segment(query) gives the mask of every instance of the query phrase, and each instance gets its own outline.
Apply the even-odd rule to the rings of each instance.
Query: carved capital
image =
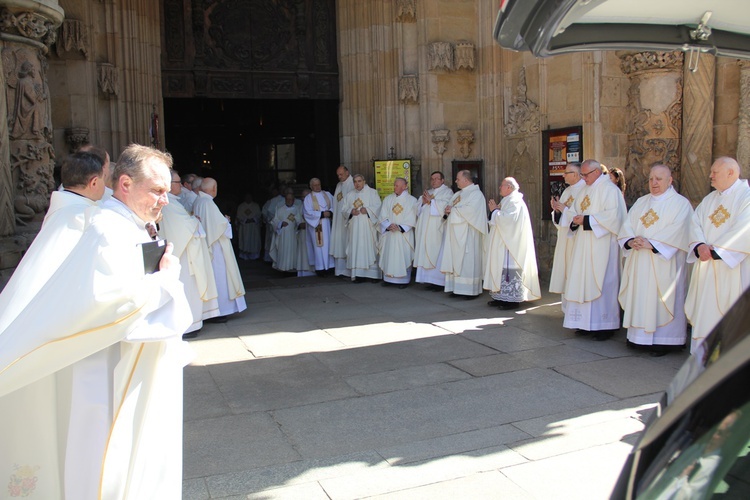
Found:
[[[505,133],[509,136],[513,136],[525,134],[535,134],[539,132],[540,128],[540,121],[539,110],[537,104],[527,98],[527,89],[525,73],[525,67],[522,67],[519,72],[519,83],[514,94],[513,103],[507,108],[507,117],[505,125]]]
[[[61,25],[58,32],[57,40],[55,44],[57,55],[61,58],[65,53],[79,51],[87,58],[90,50],[89,33],[88,27],[81,21],[72,19],[65,19]]]
[[[456,70],[462,69],[466,69],[473,72],[475,65],[475,48],[473,43],[466,41],[457,41],[455,48],[455,64]]]
[[[399,98],[402,103],[419,103],[419,83],[417,75],[404,75],[399,81]]]
[[[446,144],[449,140],[449,129],[436,129],[431,131],[432,137],[431,141],[434,143],[433,150],[439,155],[443,155],[446,150]]]
[[[660,51],[648,51],[646,52],[626,52],[618,53],[621,63],[621,69],[627,75],[634,75],[641,72],[660,69],[681,70],[683,66],[684,58],[684,53],[680,51],[672,51],[668,52]]]
[[[76,127],[72,128],[65,129],[65,139],[69,146],[69,151],[72,153],[76,151],[83,145],[89,143],[89,129],[84,127]]]
[[[4,7],[0,13],[0,32],[15,36],[19,36],[42,44],[48,48],[56,41],[57,35],[56,28],[62,20],[62,15],[59,21],[37,12],[31,12],[27,11],[15,13]]]
[[[460,151],[464,159],[468,158],[471,152],[471,144],[475,143],[475,138],[474,131],[470,129],[460,129],[456,131],[457,133],[457,142],[460,146]]]
[[[398,21],[403,22],[410,23],[416,21],[416,0],[396,0],[397,15],[396,17]]]
[[[448,71],[454,71],[454,52],[453,45],[449,42],[434,42],[429,44],[428,49],[429,69],[432,70],[442,69]]]
[[[100,88],[107,97],[117,96],[119,93],[119,82],[117,68],[113,65],[109,63],[100,63],[97,67],[97,81]]]

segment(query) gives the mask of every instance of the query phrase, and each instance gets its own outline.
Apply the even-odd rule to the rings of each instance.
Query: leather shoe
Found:
[[[398,287],[400,289],[405,289],[409,286],[406,284],[399,284]]]
[[[228,316],[219,316],[204,320],[204,322],[211,323],[218,323],[218,324],[222,323],[226,323],[228,320]]]
[[[520,303],[514,302],[505,302],[498,307],[503,310],[511,310],[518,309],[520,305]]]
[[[593,337],[593,340],[598,341],[604,341],[609,339],[613,336],[616,331],[617,330],[600,330],[602,331],[597,331]]]
[[[198,331],[191,331],[193,332],[189,332],[182,335],[182,338],[183,340],[188,339],[193,339],[197,337],[198,335]]]
[[[503,305],[504,303],[503,301],[495,300],[494,299],[487,302],[487,305],[494,307],[498,307]]]

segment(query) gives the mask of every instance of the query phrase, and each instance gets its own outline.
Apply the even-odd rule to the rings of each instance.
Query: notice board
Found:
[[[411,160],[407,159],[396,159],[392,160],[374,160],[375,180],[375,188],[380,196],[381,200],[394,192],[393,187],[395,179],[399,177],[405,178],[408,183],[408,190],[411,195]]]
[[[543,184],[542,219],[551,221],[551,211],[548,201],[554,196],[560,196],[565,189],[564,174],[567,163],[583,161],[582,138],[582,126],[570,127],[543,131],[542,156]]]

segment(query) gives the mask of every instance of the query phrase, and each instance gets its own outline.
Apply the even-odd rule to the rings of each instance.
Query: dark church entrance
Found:
[[[230,210],[249,193],[262,205],[268,197],[272,187],[282,185],[292,186],[298,194],[306,186],[311,177],[320,177],[325,185],[335,186],[335,170],[339,163],[338,134],[338,102],[334,100],[166,98],[164,102],[165,147],[174,157],[176,170],[182,174],[193,172],[204,177],[213,177],[219,182],[219,195],[216,199]]]
[[[311,177],[320,177],[325,188],[332,189],[336,184],[335,170],[339,162],[339,141],[338,118],[339,88],[336,49],[336,17],[335,0],[162,0],[162,92],[164,99],[165,146],[174,156],[177,170],[182,173],[193,172],[218,179],[220,201],[240,201],[248,191],[262,205],[271,186],[280,183],[295,186],[298,193]]]

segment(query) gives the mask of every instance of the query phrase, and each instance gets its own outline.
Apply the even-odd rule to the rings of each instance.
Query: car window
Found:
[[[686,416],[683,424],[676,429],[671,438],[645,473],[636,498],[643,499],[677,499],[724,498],[750,498],[750,401],[741,406],[728,412],[715,424],[701,428],[701,424],[694,425],[696,419]]]

